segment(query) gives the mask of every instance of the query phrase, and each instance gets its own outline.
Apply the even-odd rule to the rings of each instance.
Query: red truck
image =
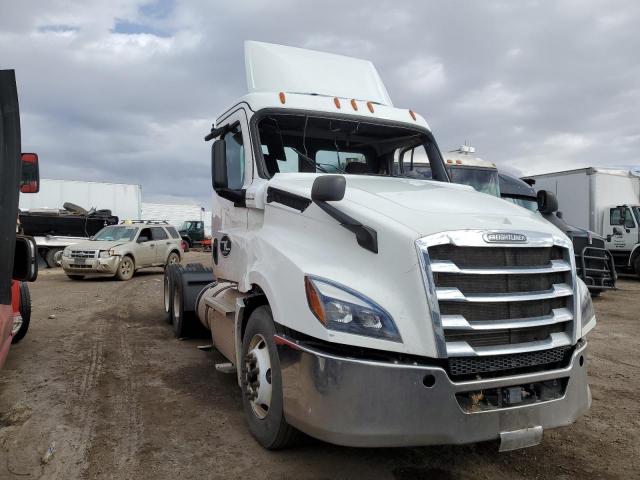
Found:
[[[14,340],[19,340],[25,333],[23,312],[30,310],[28,294],[28,289],[21,282],[35,281],[37,275],[36,244],[32,238],[16,234],[19,193],[36,193],[39,188],[39,179],[38,158],[36,154],[21,154],[20,118],[14,70],[0,70],[0,367],[4,364],[11,344]]]

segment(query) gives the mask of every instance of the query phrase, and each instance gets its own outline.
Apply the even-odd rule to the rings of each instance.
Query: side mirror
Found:
[[[226,159],[226,143],[224,139],[218,139],[213,143],[212,150],[212,183],[214,190],[228,188],[227,162]]]
[[[543,214],[552,214],[558,210],[558,202],[556,196],[552,192],[545,190],[540,190],[537,194],[537,198],[538,208],[539,212]]]
[[[38,193],[40,181],[39,174],[39,166],[38,155],[34,153],[21,153],[21,169],[20,192],[23,193]]]
[[[324,175],[316,178],[314,181],[311,192],[311,199],[315,202],[340,201],[344,198],[346,187],[346,180],[344,176],[338,175]]]
[[[13,272],[12,276],[13,280],[32,282],[36,280],[38,272],[37,265],[37,250],[35,240],[31,237],[17,235],[16,239]]]

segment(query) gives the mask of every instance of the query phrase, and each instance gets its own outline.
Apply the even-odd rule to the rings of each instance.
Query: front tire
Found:
[[[300,433],[286,422],[283,409],[283,399],[282,380],[279,359],[273,337],[276,333],[273,318],[270,307],[266,305],[256,308],[251,314],[245,332],[242,345],[242,376],[243,408],[249,429],[258,442],[265,448],[271,450],[276,450],[290,447],[298,441]]]
[[[135,265],[133,260],[130,256],[126,256],[121,259],[116,274],[116,278],[121,281],[126,281],[130,280],[133,276],[135,269]]]
[[[16,344],[23,339],[27,332],[29,327],[31,314],[31,301],[30,294],[27,283],[22,282],[20,285],[20,297],[19,310],[22,321],[18,328],[13,333],[12,344]]]
[[[178,267],[173,265],[169,265],[165,268],[164,275],[164,283],[163,296],[165,315],[165,320],[168,324],[172,324],[173,318],[173,298],[175,285],[174,281],[175,271]]]

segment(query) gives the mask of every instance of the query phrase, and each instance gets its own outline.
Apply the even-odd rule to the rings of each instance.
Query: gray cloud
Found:
[[[206,203],[210,197],[209,148],[201,139],[218,112],[244,92],[243,40],[253,39],[318,49],[371,59],[377,66],[395,104],[420,111],[430,123],[443,150],[451,150],[467,139],[481,156],[506,168],[526,174],[591,165],[636,164],[640,143],[640,32],[640,3],[629,1],[610,3],[592,1],[532,2],[351,2],[302,3],[291,0],[265,2],[155,1],[38,1],[7,2],[0,6],[0,68],[16,68],[21,98],[23,149],[41,153],[43,177],[142,183],[145,199],[195,200]]]

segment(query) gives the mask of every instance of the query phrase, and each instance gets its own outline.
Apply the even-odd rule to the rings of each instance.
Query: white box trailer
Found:
[[[174,227],[179,228],[183,222],[195,220],[204,222],[205,233],[211,236],[211,212],[206,210],[202,205],[152,203],[142,202],[142,218],[147,219],[154,219],[165,220]]]
[[[128,219],[140,219],[142,211],[141,206],[141,185],[69,180],[42,179],[40,183],[40,189],[38,193],[20,197],[19,209],[23,211],[34,209],[62,209],[65,202],[73,203],[88,210],[94,207],[98,209],[108,209],[121,220]],[[55,266],[59,260],[59,256],[65,247],[85,239],[81,237],[73,237],[48,235],[35,237],[38,250],[43,259],[49,267]]]
[[[142,211],[142,194],[140,185],[83,181],[48,179],[42,179],[39,193],[21,197],[19,206],[21,210],[48,208],[55,209],[62,209],[65,202],[70,202],[78,205],[88,210],[92,207],[111,210],[113,215],[117,216],[121,219],[140,219]]]
[[[535,190],[548,190],[554,192],[558,199],[563,218],[569,224],[593,231],[606,239],[606,245],[614,256],[617,269],[640,271],[640,197],[640,172],[635,170],[590,167],[581,169],[534,175],[528,177],[536,180]]]

